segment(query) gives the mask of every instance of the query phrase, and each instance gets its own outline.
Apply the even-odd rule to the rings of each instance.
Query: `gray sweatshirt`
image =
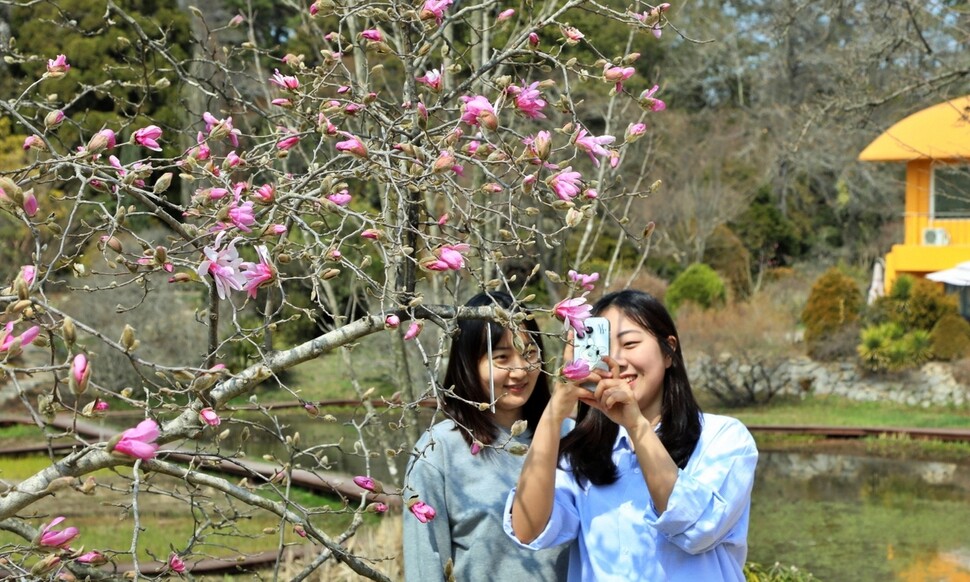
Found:
[[[505,501],[509,491],[515,486],[525,458],[502,450],[484,449],[475,456],[450,419],[433,426],[419,441],[409,463],[405,499],[414,494],[436,510],[436,518],[423,524],[405,508],[403,521],[404,539],[405,577],[408,582],[444,582],[444,567],[449,558],[453,560],[455,581],[459,582],[512,581],[524,580],[547,581],[565,580],[568,566],[568,545],[535,552],[517,546],[504,532],[502,524]],[[500,428],[500,433],[493,446],[498,447],[507,442],[511,434]],[[532,433],[528,431],[512,441],[527,445],[531,443]]]

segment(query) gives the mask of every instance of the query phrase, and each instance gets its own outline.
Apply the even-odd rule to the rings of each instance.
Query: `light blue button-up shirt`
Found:
[[[658,515],[651,498],[627,432],[621,427],[611,455],[620,476],[614,484],[579,486],[568,467],[557,470],[553,510],[546,528],[528,547],[534,549],[548,548],[579,539],[570,554],[568,582],[649,581],[697,582],[744,581],[742,570],[746,556],[751,493],[757,459],[757,450],[753,439],[744,425],[734,418],[704,413],[701,437],[685,468],[680,471],[664,512]],[[504,518],[504,530],[515,540],[511,527],[511,506],[515,489],[508,496]]]

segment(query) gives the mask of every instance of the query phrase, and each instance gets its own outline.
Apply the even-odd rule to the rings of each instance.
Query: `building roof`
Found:
[[[970,95],[932,106],[912,114],[896,123],[868,145],[857,158],[862,161],[907,161],[925,159],[957,161],[958,160],[970,160]]]

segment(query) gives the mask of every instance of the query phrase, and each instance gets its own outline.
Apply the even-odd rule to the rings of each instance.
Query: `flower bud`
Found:
[[[153,193],[157,195],[166,192],[170,186],[174,175],[170,172],[167,172],[160,177],[155,183],[153,187]]]
[[[121,345],[125,348],[126,352],[131,352],[138,346],[138,342],[135,338],[135,329],[128,324],[126,324],[122,333],[120,341]]]

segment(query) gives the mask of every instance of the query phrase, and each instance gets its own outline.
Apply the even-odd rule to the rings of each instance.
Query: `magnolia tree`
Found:
[[[324,0],[293,8],[293,23],[311,39],[312,53],[286,54],[257,42],[258,13],[244,12],[217,24],[192,7],[196,44],[190,57],[178,56],[166,42],[166,24],[135,17],[109,0],[100,35],[124,24],[128,53],[126,112],[99,129],[84,126],[84,96],[109,88],[119,72],[106,69],[103,86],[71,85],[73,54],[27,55],[12,42],[5,48],[7,61],[39,72],[0,108],[24,138],[25,166],[0,168],[0,208],[18,227],[27,251],[3,290],[2,370],[16,409],[33,420],[39,438],[71,438],[71,448],[31,477],[0,482],[0,527],[22,541],[1,546],[6,572],[37,577],[142,575],[147,555],[158,565],[152,575],[191,571],[192,564],[233,546],[222,537],[250,512],[275,516],[278,526],[262,531],[261,549],[278,551],[295,539],[317,549],[298,566],[301,580],[330,559],[376,581],[387,578],[372,561],[354,555],[347,544],[370,512],[384,512],[394,501],[423,521],[434,519],[434,508],[405,495],[407,477],[397,469],[422,429],[442,415],[417,416],[417,405],[454,396],[437,381],[448,338],[460,318],[490,318],[513,327],[525,315],[457,306],[474,291],[500,290],[565,323],[545,326],[553,336],[582,325],[594,285],[626,285],[642,266],[653,224],[636,224],[627,213],[658,185],[648,178],[646,155],[631,144],[647,133],[648,120],[666,107],[636,49],[661,38],[667,5],[549,1],[507,6],[439,0],[342,3]],[[321,423],[335,420],[287,380],[286,372],[329,352],[340,351],[349,376],[357,364],[350,346],[379,334],[388,335],[399,389],[379,415],[368,389],[352,381],[361,412],[350,421],[357,442],[324,445],[289,429],[262,400],[293,403]],[[177,362],[141,345],[139,330],[150,324],[119,304],[120,335],[103,330],[75,297],[135,288],[141,304],[171,301],[173,288],[198,300],[195,310],[164,303],[172,335],[191,327],[206,332],[176,348]],[[338,450],[364,457],[368,474],[355,479],[363,496],[326,511],[296,501],[290,488],[295,469],[323,474]],[[289,455],[267,457],[274,471],[237,479],[207,469],[216,461],[247,466],[243,451],[215,446],[232,431],[260,430],[233,412],[252,401]],[[102,547],[49,501],[121,493],[131,541],[122,547]],[[141,509],[153,495],[182,506],[193,519],[192,533],[158,549],[139,541],[156,523]],[[139,112],[152,94],[177,85],[184,112],[181,127],[148,118]],[[589,27],[607,23],[625,32],[625,51],[604,55],[570,19],[580,19]],[[108,408],[134,410],[139,420],[115,427],[113,437],[93,437],[81,430],[85,420],[105,415]],[[297,319],[312,320],[320,329],[310,340],[288,343],[273,335]],[[138,373],[138,383],[115,383],[98,368],[113,355]],[[381,463],[382,485],[369,473]],[[603,273],[584,267],[594,257]],[[549,373],[563,373],[550,358]]]

